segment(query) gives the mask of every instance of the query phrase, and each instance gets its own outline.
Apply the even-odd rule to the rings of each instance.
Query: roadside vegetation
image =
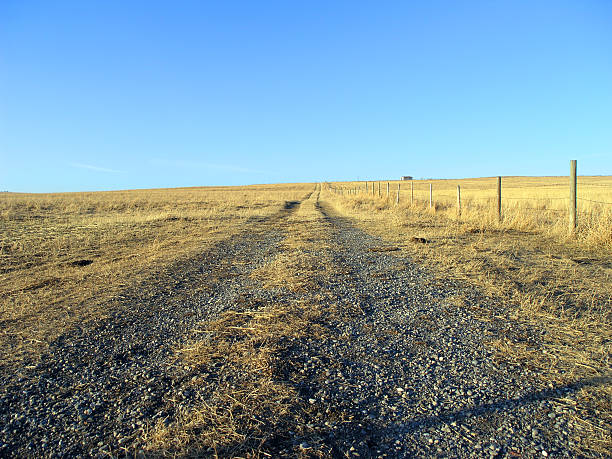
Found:
[[[265,218],[282,209],[286,201],[296,200],[312,189],[311,184],[234,187],[139,190],[107,192],[42,194],[3,193],[0,198],[0,360],[5,367],[27,359],[35,359],[55,337],[80,322],[103,317],[109,313],[109,302],[127,287],[138,283],[236,233],[251,219]]]
[[[371,181],[366,194],[365,183],[335,183],[324,186],[325,196],[339,214],[350,218],[366,231],[380,236],[429,269],[439,281],[455,279],[476,285],[506,307],[508,320],[527,322],[541,331],[542,337],[539,343],[509,339],[503,336],[490,337],[489,343],[499,358],[537,368],[543,380],[553,385],[570,384],[598,377],[602,383],[581,388],[576,399],[559,398],[558,403],[572,405],[577,409],[576,423],[581,427],[574,434],[583,451],[612,454],[612,244],[612,207],[591,201],[612,202],[612,177],[579,178],[579,189],[588,201],[579,201],[579,225],[576,234],[569,234],[566,197],[567,179],[551,177],[506,180],[506,196],[516,198],[514,204],[503,206],[503,220],[499,222],[494,208],[495,178],[458,181],[433,181],[434,207],[429,207],[429,182],[414,182],[415,200],[411,203],[410,182],[401,182],[402,191],[397,205],[397,181],[390,185],[390,196],[386,195],[386,182],[382,183],[380,196],[376,183],[372,194]],[[455,195],[457,183],[462,187],[462,213],[458,216]],[[474,312],[486,319],[494,312],[480,309]]]

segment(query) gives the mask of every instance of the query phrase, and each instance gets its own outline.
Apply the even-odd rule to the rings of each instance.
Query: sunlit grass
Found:
[[[339,182],[331,185],[345,196],[354,198],[377,197],[383,200],[378,204],[383,207],[396,203],[399,185],[399,206],[433,211],[449,218],[484,226],[522,230],[539,231],[561,237],[568,235],[569,215],[569,177],[502,177],[502,221],[498,223],[497,204],[497,177],[484,178],[449,180],[427,180],[368,182],[366,191],[366,182]],[[584,176],[578,178],[578,230],[576,236],[588,244],[597,244],[612,247],[612,176]],[[461,187],[461,212],[459,216],[457,193],[457,185]],[[430,209],[430,183],[432,187],[432,206]],[[387,195],[387,184],[389,184],[389,195]]]
[[[109,312],[107,303],[123,289],[182,259],[204,251],[215,243],[240,231],[249,219],[269,216],[280,210],[286,201],[298,200],[314,186],[309,184],[142,190],[90,193],[28,194],[3,193],[0,197],[0,290],[0,319],[3,325],[0,337],[1,358],[5,364],[37,355],[54,338],[79,321],[102,317]]]

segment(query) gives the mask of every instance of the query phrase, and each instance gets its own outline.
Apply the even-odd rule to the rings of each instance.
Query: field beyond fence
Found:
[[[353,182],[335,182],[329,185],[334,192],[359,199],[381,199],[380,205],[391,205],[440,213],[454,220],[470,222],[483,227],[488,226],[521,230],[538,230],[557,235],[567,235],[571,206],[569,177],[501,177],[501,208],[498,208],[498,177],[449,180],[367,181]],[[584,241],[612,246],[612,176],[578,176],[577,181],[577,217],[576,236]]]

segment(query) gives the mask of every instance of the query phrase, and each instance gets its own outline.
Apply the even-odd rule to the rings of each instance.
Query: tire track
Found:
[[[337,267],[323,287],[329,302],[336,302],[344,313],[329,316],[326,327],[334,333],[325,340],[305,339],[293,348],[284,359],[300,363],[292,371],[302,373],[302,391],[310,404],[309,435],[304,437],[308,451],[315,455],[328,452],[337,457],[526,456],[573,456],[571,435],[570,410],[556,402],[559,398],[568,397],[588,384],[606,384],[605,380],[591,380],[561,387],[543,386],[533,370],[498,360],[486,341],[503,335],[537,343],[537,331],[507,320],[501,307],[475,289],[451,281],[437,282],[424,270],[402,256],[369,251],[383,245],[382,241],[354,227],[349,220],[337,215],[323,202],[316,206],[331,229],[332,259]],[[470,308],[491,310],[487,317],[472,314]]]

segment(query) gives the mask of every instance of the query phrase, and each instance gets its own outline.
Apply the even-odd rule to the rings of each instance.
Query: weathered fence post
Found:
[[[396,201],[396,205],[398,205],[400,200],[400,183],[398,183],[397,194]]]
[[[382,195],[381,194],[381,182],[378,182],[378,193],[379,199]]]
[[[432,185],[430,182],[429,187],[429,208],[431,209],[433,206],[433,196],[432,189]]]
[[[497,180],[497,209],[498,221],[502,222],[501,221],[502,217],[501,198],[501,181],[502,177],[498,175]]]
[[[390,193],[390,185],[388,181],[387,183],[387,199],[389,199]]]
[[[460,215],[461,215],[461,194],[460,185],[457,185],[457,214]]]
[[[569,230],[571,234],[576,230],[577,224],[577,160],[570,160],[570,191],[569,214]]]

